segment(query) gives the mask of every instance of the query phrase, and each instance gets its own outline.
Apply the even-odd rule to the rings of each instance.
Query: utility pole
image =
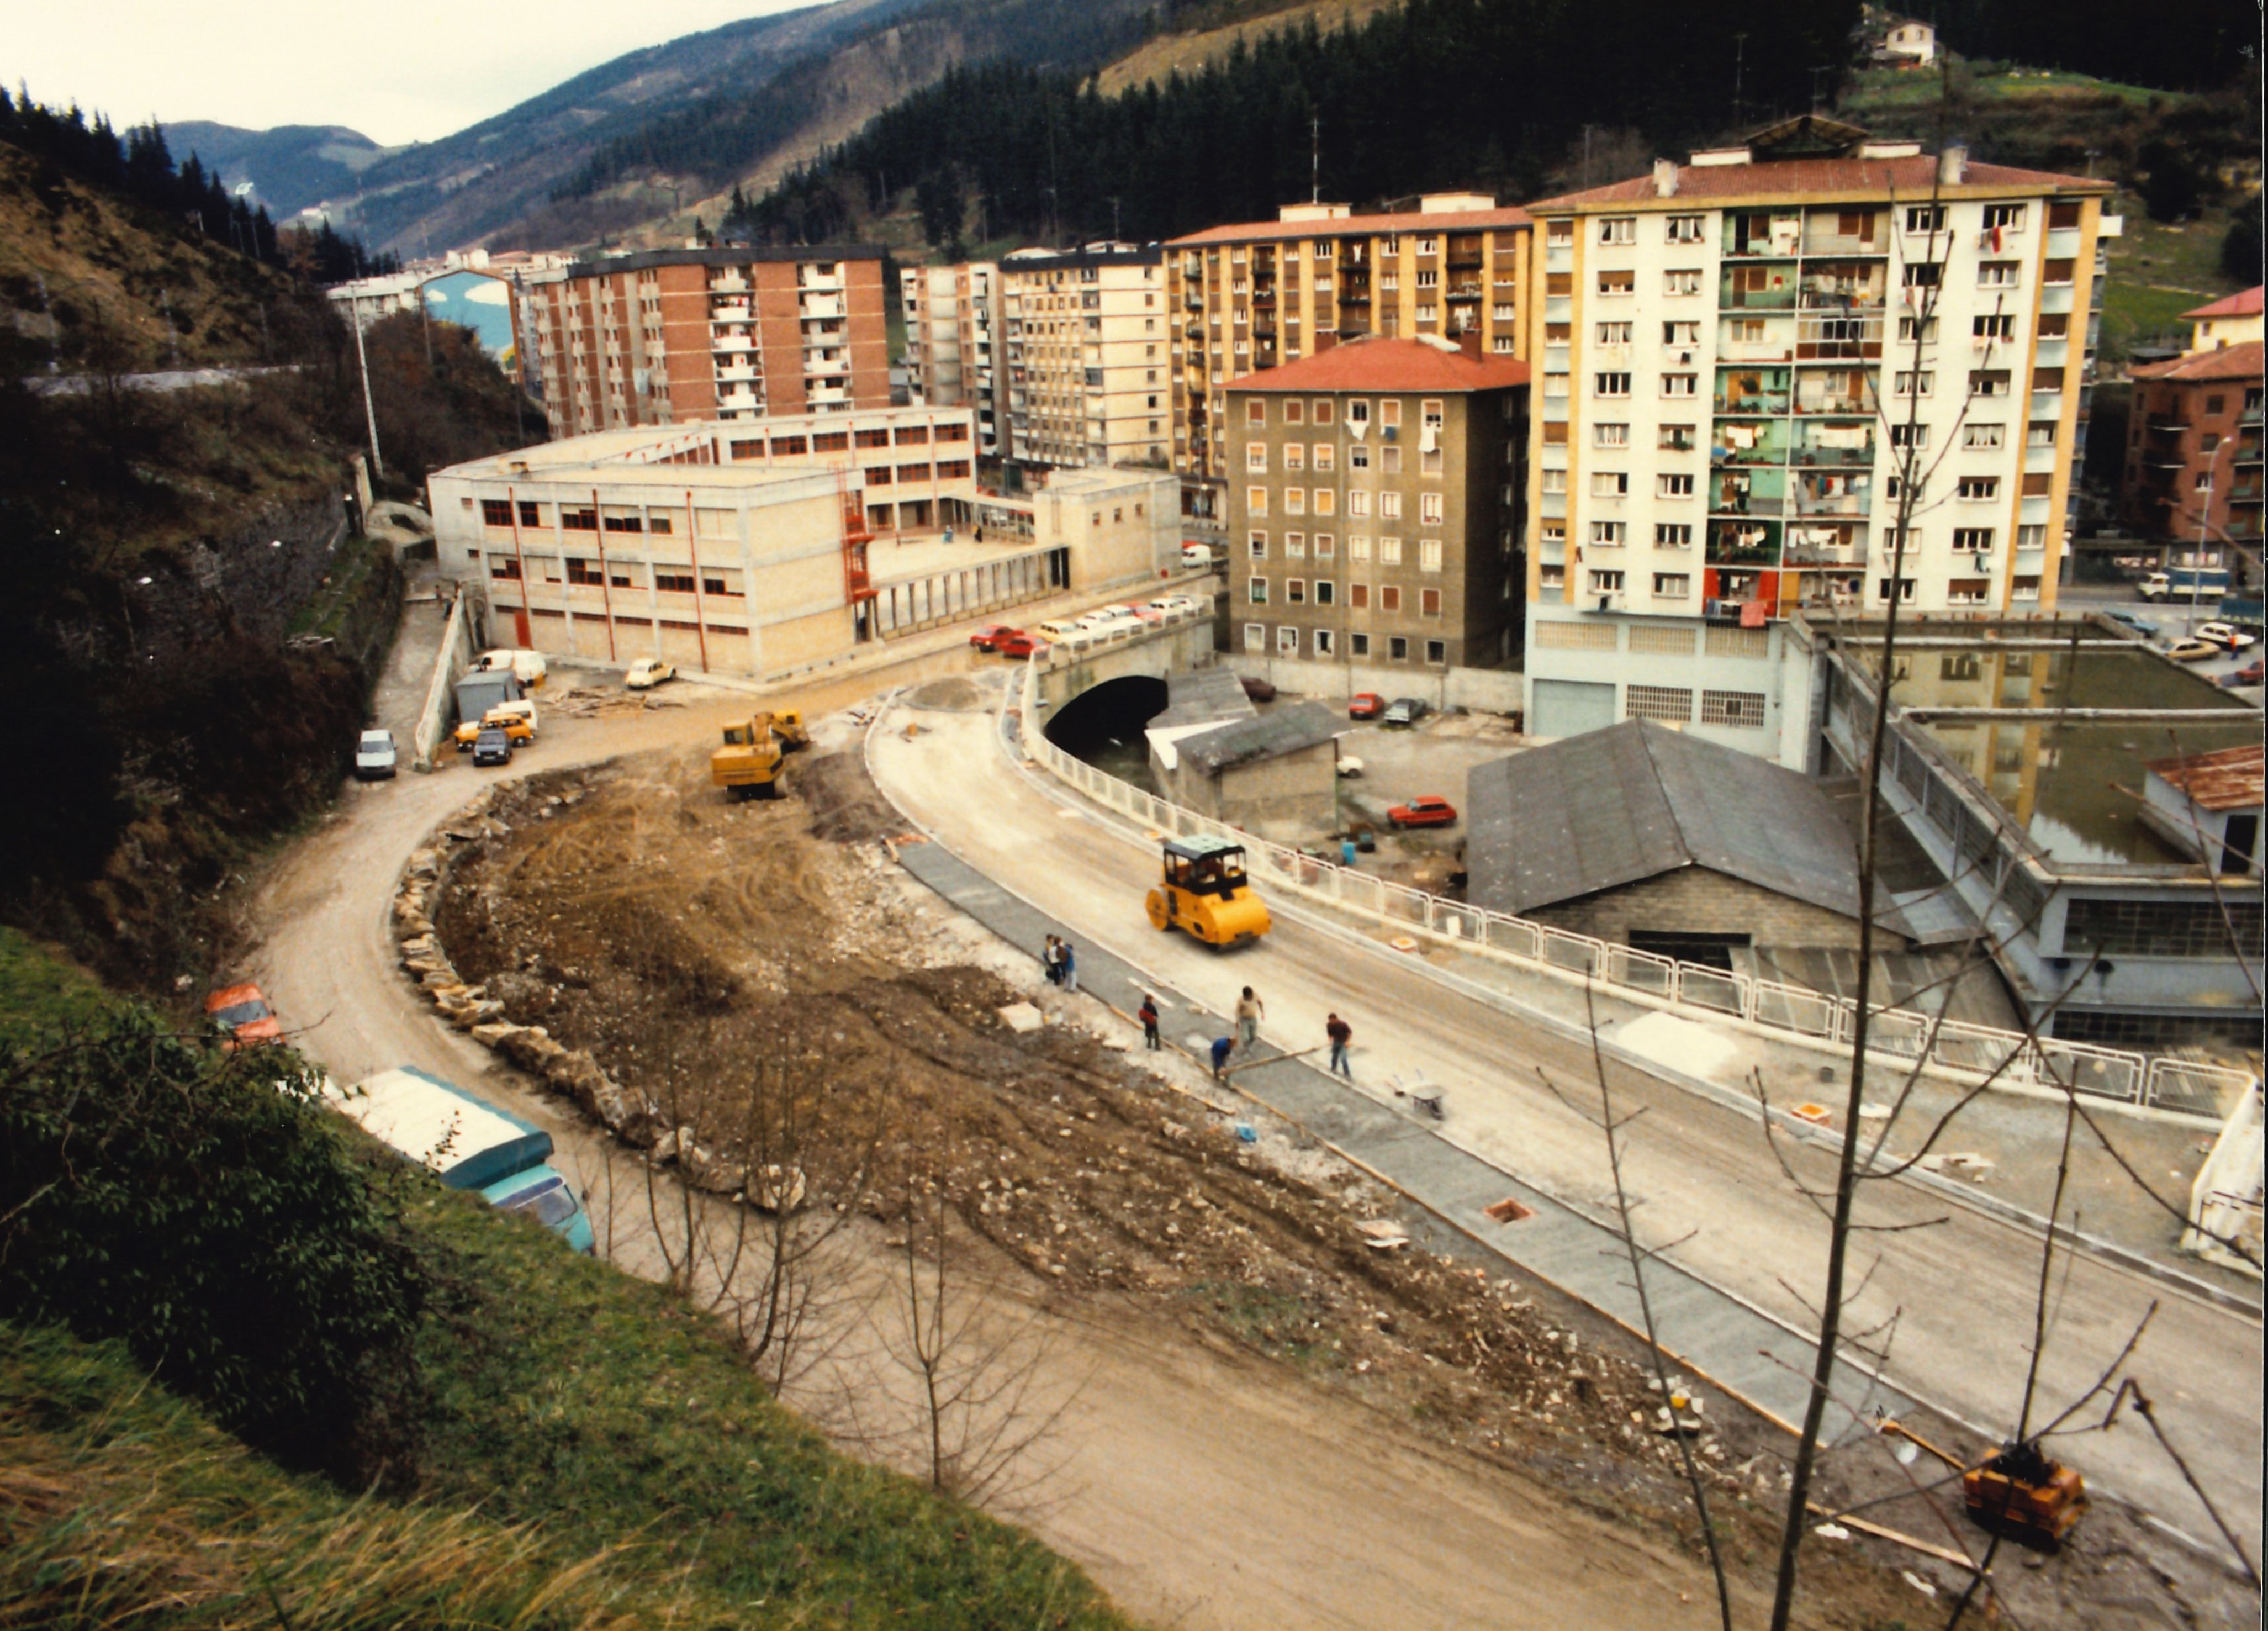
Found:
[[[1311,116],[1311,205],[1320,203],[1320,116]]]
[[[1743,122],[1742,103],[1742,85],[1744,62],[1745,33],[1739,33],[1735,34],[1736,50],[1734,81],[1733,98],[1733,121],[1736,132]]]
[[[1113,226],[1112,238],[1114,242],[1118,241],[1121,236],[1120,226],[1120,211],[1121,201],[1118,196],[1114,196],[1108,198],[1113,210]]]
[[[350,322],[354,333],[372,463],[372,476],[382,477],[384,473],[376,427],[363,331],[359,314],[360,295],[350,295]]]

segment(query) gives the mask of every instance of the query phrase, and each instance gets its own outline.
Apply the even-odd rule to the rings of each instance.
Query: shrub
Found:
[[[353,1152],[318,1103],[309,1069],[284,1049],[228,1054],[209,1041],[168,1034],[146,1010],[122,1007],[84,1033],[14,1036],[0,1066],[0,1312],[13,1319],[62,1323],[86,1339],[117,1339],[173,1389],[201,1400],[225,1425],[285,1463],[362,1479],[383,1469],[416,1386],[409,1345],[423,1295],[423,1278],[402,1236],[394,1188]]]

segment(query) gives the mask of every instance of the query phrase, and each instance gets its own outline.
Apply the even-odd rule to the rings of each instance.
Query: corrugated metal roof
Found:
[[[1182,739],[1176,745],[1179,753],[1195,767],[1210,775],[1228,768],[1318,746],[1348,732],[1350,727],[1336,712],[1317,702],[1301,701],[1278,707],[1267,714],[1230,723],[1207,732]]]
[[[2194,755],[2172,757],[2146,763],[2144,769],[2178,789],[2200,808],[2217,811],[2260,807],[2264,802],[2264,764],[2268,763],[2268,749],[2259,743]]]
[[[1166,678],[1169,702],[1164,710],[1146,722],[1147,730],[1167,729],[1182,726],[1226,721],[1256,717],[1256,710],[1243,690],[1241,677],[1231,668],[1219,667],[1170,673]]]
[[[1523,913],[1695,864],[1852,917],[1859,911],[1852,837],[1811,779],[1749,755],[1637,720],[1485,764],[1469,773],[1467,816],[1469,899],[1490,909]]]

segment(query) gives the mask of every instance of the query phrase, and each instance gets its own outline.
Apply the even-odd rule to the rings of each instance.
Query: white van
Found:
[[[482,653],[472,665],[475,671],[510,669],[524,691],[537,689],[544,683],[548,670],[545,658],[541,653],[529,649],[496,648]]]
[[[1200,543],[1184,542],[1181,553],[1181,564],[1185,570],[1198,571],[1209,571],[1214,566],[1214,555],[1210,547]]]

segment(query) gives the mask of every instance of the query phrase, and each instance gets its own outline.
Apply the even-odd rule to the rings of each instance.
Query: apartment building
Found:
[[[1174,458],[1179,469],[1217,481],[1233,476],[1238,439],[1232,428],[1219,432],[1226,388],[1241,375],[1292,362],[1356,336],[1479,337],[1479,350],[1491,356],[1524,356],[1530,215],[1484,195],[1445,192],[1420,196],[1415,209],[1360,214],[1336,203],[1285,205],[1276,221],[1223,225],[1174,240],[1166,246],[1172,333]]]
[[[1494,667],[1510,656],[1521,618],[1516,550],[1527,427],[1528,365],[1432,337],[1367,337],[1234,380],[1226,388],[1226,424],[1237,437],[1237,469],[1228,483],[1232,643],[1247,653],[1393,668]]]
[[[993,262],[971,262],[946,267],[908,268],[902,271],[902,304],[907,328],[907,359],[910,390],[917,400],[941,406],[968,405],[975,410],[978,454],[986,459],[1001,459],[1006,451],[1002,393],[1005,328],[1004,287],[999,267]]]
[[[1970,162],[1959,146],[1936,155],[1812,114],[1764,129],[1742,146],[1657,162],[1652,174],[1531,204],[1540,240],[1542,299],[1530,306],[1530,344],[1541,377],[1531,429],[1526,653],[1530,731],[1561,737],[1632,718],[1654,719],[1796,765],[1808,749],[1800,689],[1784,705],[1777,676],[1784,622],[1799,607],[1877,611],[1893,596],[1913,612],[2038,610],[2052,607],[2094,362],[2101,295],[2097,247],[2120,224],[2102,212],[2109,183]],[[1911,440],[1926,472],[1896,583],[1890,571],[1896,461]]]
[[[2160,545],[2162,565],[2226,566],[2230,546],[2257,552],[2263,542],[2263,341],[2255,338],[2132,368],[2132,396],[2122,485],[2124,520],[2128,528]]]
[[[1008,456],[1019,461],[1053,466],[1148,463],[1165,469],[1170,441],[1170,383],[1161,248],[1111,242],[1068,252],[1020,250],[1000,262],[1007,371]]]
[[[771,248],[733,247],[640,252],[576,263],[531,278],[527,292],[537,330],[546,402],[559,433],[888,406],[891,398],[880,246],[849,245]]]
[[[2180,320],[2191,324],[2191,351],[2209,351],[2268,338],[2268,328],[2264,328],[2264,286],[2257,286],[2183,313]]]

